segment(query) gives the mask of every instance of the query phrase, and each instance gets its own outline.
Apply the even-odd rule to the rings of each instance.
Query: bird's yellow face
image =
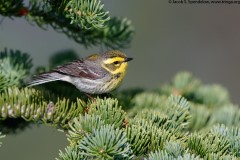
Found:
[[[132,58],[128,58],[125,54],[117,50],[111,50],[113,51],[109,51],[102,54],[98,54],[92,55],[87,58],[88,61],[92,61],[96,64],[101,66],[98,66],[106,70],[109,74],[104,75],[104,82],[103,80],[104,85],[102,86],[102,90],[105,90],[103,91],[108,92],[118,87],[121,83],[125,76],[128,65],[128,61],[132,60]]]
[[[102,67],[106,69],[109,72],[114,75],[121,73],[121,74],[125,75],[128,65],[128,61],[132,60],[132,58],[116,57],[112,57],[114,58],[109,58],[103,61]]]
[[[125,76],[128,65],[128,61],[132,60],[132,58],[128,58],[120,56],[115,56],[117,57],[108,58],[103,61],[102,67],[106,69],[111,75],[111,82],[110,80],[109,84],[106,84],[110,90],[117,88],[120,84]]]
[[[128,61],[132,60],[134,58],[129,58],[123,53],[117,50],[111,50],[113,51],[109,51],[103,54],[94,54],[88,57],[87,56],[87,60],[92,61],[96,61],[94,62],[99,63],[98,59],[99,60],[100,60],[101,67],[107,70],[111,75],[121,75],[121,77],[125,75],[128,65]],[[118,77],[120,76],[116,76]]]

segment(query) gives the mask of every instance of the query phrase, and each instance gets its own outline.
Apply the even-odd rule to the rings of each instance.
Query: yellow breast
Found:
[[[119,86],[124,78],[126,74],[126,71],[128,66],[127,62],[125,63],[123,63],[115,70],[114,71],[108,70],[111,74],[111,80],[107,82],[104,86],[105,89],[109,91],[111,91],[118,87],[119,87]]]

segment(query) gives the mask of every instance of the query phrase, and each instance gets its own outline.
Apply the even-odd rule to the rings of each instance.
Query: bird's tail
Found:
[[[54,81],[61,80],[61,77],[62,79],[64,75],[61,74],[56,72],[46,72],[48,73],[43,73],[39,75],[34,76],[32,80],[31,80],[29,84],[28,82],[28,87],[29,87],[45,83]]]

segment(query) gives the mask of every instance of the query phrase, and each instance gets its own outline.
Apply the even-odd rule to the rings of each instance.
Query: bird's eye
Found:
[[[114,61],[116,62],[112,62],[116,65],[120,64],[120,62],[118,61]]]

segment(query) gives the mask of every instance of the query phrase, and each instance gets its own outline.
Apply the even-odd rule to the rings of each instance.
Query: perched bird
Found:
[[[117,88],[122,81],[126,73],[126,71],[128,66],[128,62],[134,58],[129,58],[123,53],[117,50],[113,50],[100,54],[94,54],[82,59],[71,62],[58,67],[48,72],[42,73],[39,75],[34,76],[32,80],[29,84],[29,86],[32,86],[54,81],[65,81],[70,83],[76,86],[79,90],[88,94],[100,94],[109,92]]]

